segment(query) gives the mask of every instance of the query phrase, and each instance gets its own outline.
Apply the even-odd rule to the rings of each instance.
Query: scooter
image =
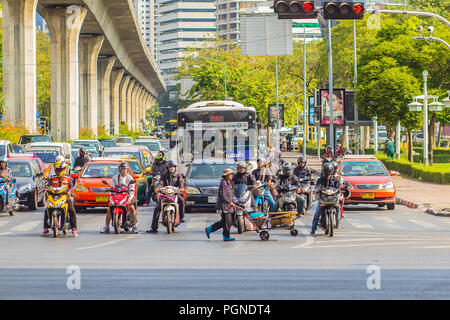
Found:
[[[296,199],[297,191],[298,187],[290,184],[286,184],[279,187],[280,198],[279,201],[279,211],[285,212],[286,211],[297,211],[297,197]]]
[[[265,197],[266,183],[264,182],[257,181],[257,187],[255,191],[255,200],[256,208],[257,212],[263,212],[267,215],[270,211],[270,207],[269,203]]]
[[[333,237],[334,229],[337,229],[339,226],[339,220],[340,212],[341,208],[340,203],[342,199],[342,194],[340,189],[335,188],[331,187],[322,188],[319,193],[319,204],[322,208],[321,217],[323,224],[326,225],[326,229],[325,234],[329,236],[329,237]]]
[[[301,184],[301,190],[302,188],[301,196],[306,198],[306,206],[305,211],[311,209],[312,205],[312,187],[315,183],[313,179],[308,177],[304,178],[299,178],[299,180]]]
[[[7,212],[11,215],[9,216],[14,216],[17,210],[18,211],[19,209],[19,201],[17,197],[16,198],[17,190],[16,179],[13,178],[11,182],[8,182],[6,179],[2,178],[0,180],[0,213],[4,213]],[[9,208],[6,207],[6,203],[8,199],[8,195],[7,186],[9,183],[12,187],[11,186],[10,199]]]
[[[234,189],[233,202],[243,210],[235,210],[232,215],[232,223],[238,230],[238,234],[243,234],[245,227],[244,215],[243,211],[252,212],[251,193],[247,184],[237,184]]]
[[[53,237],[57,238],[60,230],[66,235],[70,227],[70,223],[68,215],[68,203],[69,191],[66,186],[60,185],[58,177],[50,178],[51,182],[51,186],[46,190],[47,202],[46,214],[47,222],[48,226],[53,230]]]
[[[169,234],[175,233],[175,229],[180,223],[179,212],[178,197],[180,196],[180,192],[179,188],[171,186],[167,186],[159,189],[158,196],[160,197],[161,201],[162,225],[166,227]]]
[[[112,224],[114,228],[116,234],[120,234],[121,228],[123,228],[126,232],[133,227],[133,223],[130,213],[129,215],[130,210],[128,189],[132,184],[136,183],[136,180],[132,180],[127,187],[122,187],[121,189],[117,189],[115,186],[111,187],[109,193],[110,193],[109,206],[110,211],[112,219]],[[109,184],[106,180],[102,180],[102,183],[109,186]]]

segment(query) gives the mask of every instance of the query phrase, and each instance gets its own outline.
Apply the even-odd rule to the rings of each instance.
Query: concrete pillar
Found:
[[[2,24],[3,36],[3,90],[5,109],[5,119],[13,122],[21,120],[27,129],[32,133],[36,133],[36,41],[36,8],[38,0],[1,0],[3,20]]]
[[[99,126],[102,126],[108,134],[110,131],[111,114],[110,107],[110,83],[112,68],[116,60],[116,57],[109,57],[107,58],[100,58],[97,65],[98,69],[98,107],[99,107],[98,114],[98,120]]]
[[[95,135],[97,135],[98,117],[98,98],[97,75],[97,64],[98,56],[104,40],[104,36],[86,36],[88,37],[80,36],[79,43],[80,90],[80,128],[87,128],[93,131]]]
[[[138,130],[141,131],[142,129],[142,122],[143,118],[142,115],[142,111],[144,108],[144,99],[146,91],[146,90],[147,89],[143,88],[140,95],[138,108],[137,113],[137,122]]]
[[[41,13],[46,21],[49,28],[51,41],[51,132],[54,138],[59,141],[74,140],[78,138],[79,134],[79,72],[78,53],[79,35],[87,10],[78,6],[73,5],[66,7],[51,7],[43,8]]]
[[[122,79],[119,89],[120,93],[120,100],[119,117],[120,123],[126,123],[127,101],[127,94],[129,83],[131,79],[131,75],[125,75]]]
[[[127,98],[126,117],[126,123],[130,131],[132,128],[131,124],[132,120],[132,98],[134,94],[134,91],[137,86],[136,85],[137,83],[135,79],[129,81],[127,92]]]
[[[120,116],[119,111],[120,113],[120,86],[122,78],[124,73],[124,69],[112,70],[110,84],[111,94],[110,99],[111,115],[111,119],[114,123],[114,134],[119,134]]]
[[[137,122],[138,118],[137,114],[138,108],[140,101],[140,95],[142,91],[143,88],[139,83],[136,87],[135,93],[133,96],[132,115],[132,127],[134,132],[140,131],[138,130],[138,126],[139,127]]]

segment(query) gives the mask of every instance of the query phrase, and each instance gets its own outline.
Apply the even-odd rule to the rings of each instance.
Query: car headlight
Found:
[[[78,183],[75,188],[76,191],[81,192],[89,192],[89,189],[86,187],[82,185],[78,185]]]
[[[201,193],[199,189],[194,187],[189,187],[188,185],[187,189],[187,193],[190,194],[199,194]]]
[[[385,184],[382,186],[382,189],[390,189],[394,188],[394,186],[393,182],[389,182]]]
[[[31,184],[27,184],[23,186],[19,189],[19,193],[21,194],[30,192],[32,188],[31,189]]]

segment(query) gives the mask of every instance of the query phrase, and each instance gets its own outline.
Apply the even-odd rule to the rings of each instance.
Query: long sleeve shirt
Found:
[[[233,199],[233,183],[224,179],[222,179],[219,186],[217,203],[216,206],[216,210],[221,210],[229,212],[233,212],[234,208],[230,205],[232,203]]]
[[[311,169],[307,167],[306,166],[302,168],[300,166],[296,166],[298,167],[294,168],[293,173],[296,177],[301,178],[310,178],[312,173]]]
[[[168,173],[164,175],[163,175],[159,181],[158,185],[157,183],[157,188],[161,188],[167,186],[171,186],[180,188],[184,188],[184,181],[181,175],[177,173],[172,174]]]

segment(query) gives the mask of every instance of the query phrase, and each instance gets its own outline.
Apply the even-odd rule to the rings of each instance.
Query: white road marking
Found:
[[[90,249],[107,246],[117,243],[134,238],[137,236],[134,234],[122,238],[110,241],[96,245],[87,247],[77,248],[77,250],[83,250]]]
[[[368,224],[355,222],[353,221],[346,221],[349,223],[354,227],[356,228],[363,229],[373,229],[373,226],[372,226]]]
[[[391,218],[383,216],[374,216],[373,219],[374,219],[385,224],[385,226],[390,228],[401,229],[401,227]]]
[[[446,249],[450,248],[450,246],[424,246],[419,248],[428,249]]]
[[[435,225],[435,224],[424,221],[411,219],[412,220],[408,220],[411,222],[422,227],[434,229],[439,229],[441,228]]]
[[[309,248],[313,244],[315,239],[314,236],[308,234],[303,232],[303,228],[297,228],[298,231],[299,229],[299,233],[302,234],[306,241],[300,244],[292,247],[290,247],[295,249],[300,248]],[[299,221],[295,223],[302,227],[306,225],[301,221]]]
[[[2,227],[8,224],[10,222],[8,221],[0,221],[0,227]]]
[[[13,232],[24,232],[29,231],[34,228],[43,223],[41,222],[43,221],[28,221],[23,223],[22,223],[15,227],[10,230]]]
[[[11,234],[13,232],[3,232],[5,233],[0,233],[0,236]]]
[[[359,244],[339,245],[333,245],[325,246],[319,245],[321,246],[315,246],[315,248],[334,248],[353,247],[358,247],[377,246],[397,245],[404,245],[419,244],[423,244],[423,242],[393,242],[389,243],[381,242],[379,243],[371,243]]]

